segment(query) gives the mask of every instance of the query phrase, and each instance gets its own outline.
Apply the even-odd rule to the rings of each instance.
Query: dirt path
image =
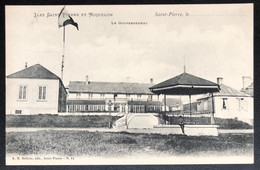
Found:
[[[33,128],[29,127],[29,128],[24,127],[20,128],[15,127],[13,128],[6,128],[6,132],[30,132],[46,130],[70,130],[81,131],[98,132],[114,132],[127,131],[127,130],[107,129],[109,128]],[[254,133],[254,130],[252,129],[220,129],[217,131],[221,134],[232,133],[238,134],[239,133]],[[152,129],[148,129],[146,130],[142,129],[140,132],[138,129],[130,129],[132,130],[128,130],[128,132],[131,133],[140,133],[138,132],[145,133],[151,133],[152,131]]]

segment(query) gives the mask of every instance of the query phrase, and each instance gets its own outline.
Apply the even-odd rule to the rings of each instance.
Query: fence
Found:
[[[179,124],[179,118],[181,115],[184,119],[184,124],[188,124],[203,125],[210,125],[211,123],[211,112],[199,112],[179,111],[174,111],[170,112],[160,112],[158,115],[161,120],[166,124],[172,125]]]

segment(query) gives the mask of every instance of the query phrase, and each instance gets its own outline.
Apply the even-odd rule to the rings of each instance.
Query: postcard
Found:
[[[132,5],[11,5],[5,6],[6,60],[6,165],[96,165],[203,164],[254,164],[254,110],[253,29],[253,4],[243,4]]]

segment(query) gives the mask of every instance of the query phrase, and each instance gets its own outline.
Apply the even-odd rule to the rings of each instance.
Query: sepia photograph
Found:
[[[6,165],[174,165],[203,164],[254,164],[254,158],[254,31],[254,5],[250,3],[236,4],[141,5],[5,5],[5,48],[6,72],[5,76],[6,106],[5,114],[6,120],[6,147]]]

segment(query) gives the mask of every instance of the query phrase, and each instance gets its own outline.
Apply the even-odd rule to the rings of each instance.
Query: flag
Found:
[[[66,10],[65,7],[66,6],[64,6],[61,11],[58,17],[58,24],[59,28],[67,25],[70,24],[74,25],[77,29],[78,30],[79,30],[78,28],[78,24],[75,22],[74,21]]]

